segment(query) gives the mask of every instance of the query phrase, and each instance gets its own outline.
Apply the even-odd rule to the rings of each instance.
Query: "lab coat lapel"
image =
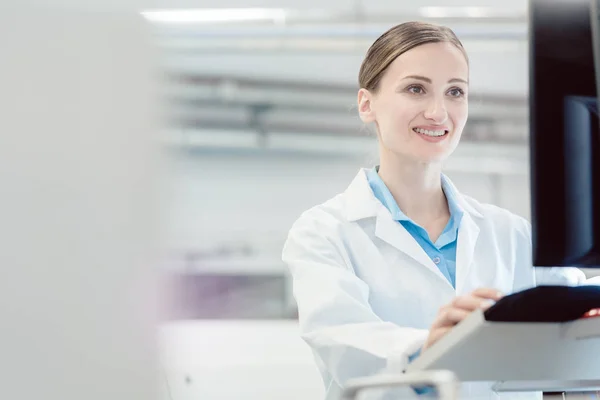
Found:
[[[460,294],[463,292],[473,260],[477,239],[479,235],[480,229],[468,212],[465,212],[461,221],[458,234],[456,257],[456,292]]]
[[[348,202],[346,212],[349,221],[357,221],[364,218],[376,217],[375,236],[389,244],[399,251],[409,256],[418,263],[431,271],[445,283],[451,287],[450,283],[437,267],[418,243],[402,225],[393,219],[388,210],[375,197],[369,185],[366,174],[366,169],[361,169],[346,191]]]
[[[393,219],[385,207],[382,205],[377,217],[375,231],[376,236],[394,247],[401,252],[407,255],[425,267],[429,269],[438,276],[445,282],[449,284],[447,280],[423,249],[407,230],[399,223]]]
[[[482,214],[472,206],[462,194],[457,189],[451,180],[445,176],[446,183],[455,195],[455,199],[459,208],[462,212],[462,216],[458,232],[456,256],[456,290],[457,294],[462,294],[465,290],[475,254],[475,249],[480,230],[479,226],[475,220],[483,218]]]

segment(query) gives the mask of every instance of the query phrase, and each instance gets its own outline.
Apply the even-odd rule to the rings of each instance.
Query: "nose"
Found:
[[[425,118],[432,121],[437,124],[441,124],[445,122],[448,117],[448,115],[444,100],[445,99],[436,97],[431,99],[424,114]]]

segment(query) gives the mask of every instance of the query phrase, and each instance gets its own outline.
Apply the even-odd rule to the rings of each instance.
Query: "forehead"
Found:
[[[386,74],[393,81],[399,80],[408,75],[418,75],[428,77],[435,83],[436,81],[446,83],[449,79],[459,78],[468,81],[468,75],[469,71],[467,62],[462,52],[452,43],[430,43],[418,46],[398,56],[390,65]]]

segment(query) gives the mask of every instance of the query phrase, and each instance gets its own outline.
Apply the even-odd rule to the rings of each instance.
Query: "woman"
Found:
[[[506,293],[517,291],[542,283],[577,284],[585,280],[583,273],[576,269],[543,269],[537,272],[532,268],[530,228],[526,220],[498,207],[481,203],[460,193],[442,172],[442,163],[454,150],[459,142],[468,114],[469,65],[467,55],[460,41],[450,29],[426,23],[410,22],[393,27],[375,41],[368,51],[359,71],[358,111],[363,122],[375,125],[379,145],[380,165],[372,169],[361,169],[346,191],[330,200],[303,213],[290,230],[282,258],[291,270],[302,336],[312,349],[325,383],[328,399],[337,399],[341,387],[348,378],[370,375],[389,369],[400,370],[413,358],[432,345],[473,310],[487,307]],[[480,398],[496,398],[488,386],[464,385],[462,395]]]

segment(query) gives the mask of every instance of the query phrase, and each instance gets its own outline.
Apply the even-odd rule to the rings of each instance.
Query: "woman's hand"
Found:
[[[435,320],[431,326],[428,337],[422,349],[424,351],[435,343],[457,324],[463,320],[473,311],[477,309],[481,309],[485,310],[490,307],[493,303],[504,296],[499,291],[489,288],[479,288],[469,294],[457,297],[449,304],[441,307]]]

